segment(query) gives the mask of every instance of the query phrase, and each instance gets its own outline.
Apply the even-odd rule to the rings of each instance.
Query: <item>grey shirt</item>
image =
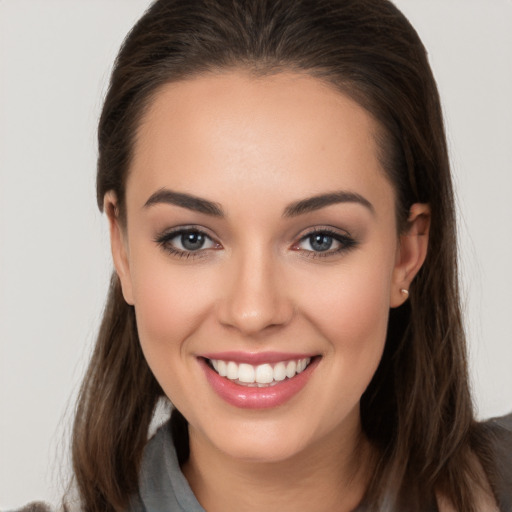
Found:
[[[180,468],[171,434],[169,423],[165,423],[157,432],[146,445],[143,458],[139,482],[139,493],[130,500],[129,512],[205,512],[198,502]],[[496,494],[500,512],[512,512],[512,414],[504,417],[488,421],[486,425],[493,437],[492,453],[489,458],[494,461],[493,475],[496,482]],[[53,512],[50,507],[42,503],[32,503],[17,512]],[[421,512],[437,512],[437,508],[434,502]],[[353,512],[364,512],[365,506],[361,505]]]
[[[205,512],[197,500],[180,468],[168,423],[163,425],[149,442],[145,450],[141,470],[139,494],[131,500],[130,512]],[[493,434],[494,439],[493,448],[495,452],[492,459],[496,461],[496,472],[498,484],[496,491],[501,512],[512,512],[512,414],[505,417],[486,422]],[[436,512],[437,508],[434,502],[423,511],[425,512]],[[361,505],[353,512],[364,512],[365,506]]]
[[[129,512],[205,512],[197,500],[180,468],[171,433],[169,423],[165,423],[148,443],[144,452],[139,480],[139,493],[131,500]]]

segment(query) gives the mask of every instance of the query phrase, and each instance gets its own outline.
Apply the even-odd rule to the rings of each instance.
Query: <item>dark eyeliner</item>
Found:
[[[305,257],[314,258],[325,258],[338,255],[344,252],[347,252],[357,247],[358,243],[354,238],[349,235],[341,233],[332,229],[319,227],[321,228],[316,228],[305,234],[300,238],[298,243],[305,241],[310,237],[319,234],[328,236],[332,238],[340,244],[340,248],[333,250],[317,251],[298,249],[303,253]]]
[[[213,239],[207,233],[200,229],[192,227],[181,227],[169,231],[165,231],[154,238],[154,242],[161,247],[162,250],[174,257],[186,259],[204,257],[204,250],[200,249],[196,251],[191,251],[178,249],[170,243],[172,240],[181,235],[189,233],[196,233],[201,234],[209,239]]]

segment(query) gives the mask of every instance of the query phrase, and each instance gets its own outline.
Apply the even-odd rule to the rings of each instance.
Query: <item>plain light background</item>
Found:
[[[149,4],[149,0],[0,0],[0,509],[11,508],[37,498],[57,502],[67,475],[67,438],[77,389],[97,331],[111,267],[105,219],[100,216],[95,203],[95,128],[111,65],[124,35]],[[480,419],[512,411],[512,172],[512,0],[399,0],[395,1],[414,24],[427,47],[442,96],[457,192],[463,285],[473,387]]]

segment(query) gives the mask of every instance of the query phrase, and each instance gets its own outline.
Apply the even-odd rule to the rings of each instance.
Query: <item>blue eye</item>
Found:
[[[207,241],[207,237],[203,233],[197,232],[185,232],[180,235],[176,236],[174,240],[176,240],[181,247],[182,250],[195,251],[203,248]]]
[[[316,233],[307,237],[307,242],[311,248],[311,250],[321,252],[331,249],[335,241],[333,237],[329,235],[322,233]]]
[[[297,250],[305,251],[307,253],[311,253],[312,256],[327,256],[339,253],[352,248],[356,245],[356,241],[348,235],[324,229],[318,229],[302,237],[294,247]]]
[[[183,257],[189,257],[204,250],[218,248],[219,244],[206,234],[198,229],[181,229],[166,233],[156,238],[155,242],[159,244],[164,249],[171,254]]]

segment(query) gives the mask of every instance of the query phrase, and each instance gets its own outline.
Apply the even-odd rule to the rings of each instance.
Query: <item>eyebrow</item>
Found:
[[[224,217],[224,213],[222,207],[217,203],[188,194],[174,191],[164,188],[162,188],[151,195],[144,205],[145,209],[157,204],[171,204],[201,213],[217,217]]]
[[[357,203],[367,208],[372,214],[376,214],[373,205],[365,198],[359,194],[347,191],[337,191],[318,195],[291,203],[284,209],[283,217],[293,217],[321,209],[335,204],[346,203]],[[144,205],[145,209],[157,204],[170,204],[208,215],[218,217],[225,217],[224,212],[220,204],[189,194],[170,190],[166,188],[162,188],[151,195]]]
[[[328,206],[341,203],[354,203],[362,205],[366,208],[373,214],[375,214],[375,210],[372,204],[365,198],[359,194],[347,191],[338,191],[335,192],[318,195],[295,202],[289,205],[285,208],[284,215],[286,217],[293,217],[321,209]]]

